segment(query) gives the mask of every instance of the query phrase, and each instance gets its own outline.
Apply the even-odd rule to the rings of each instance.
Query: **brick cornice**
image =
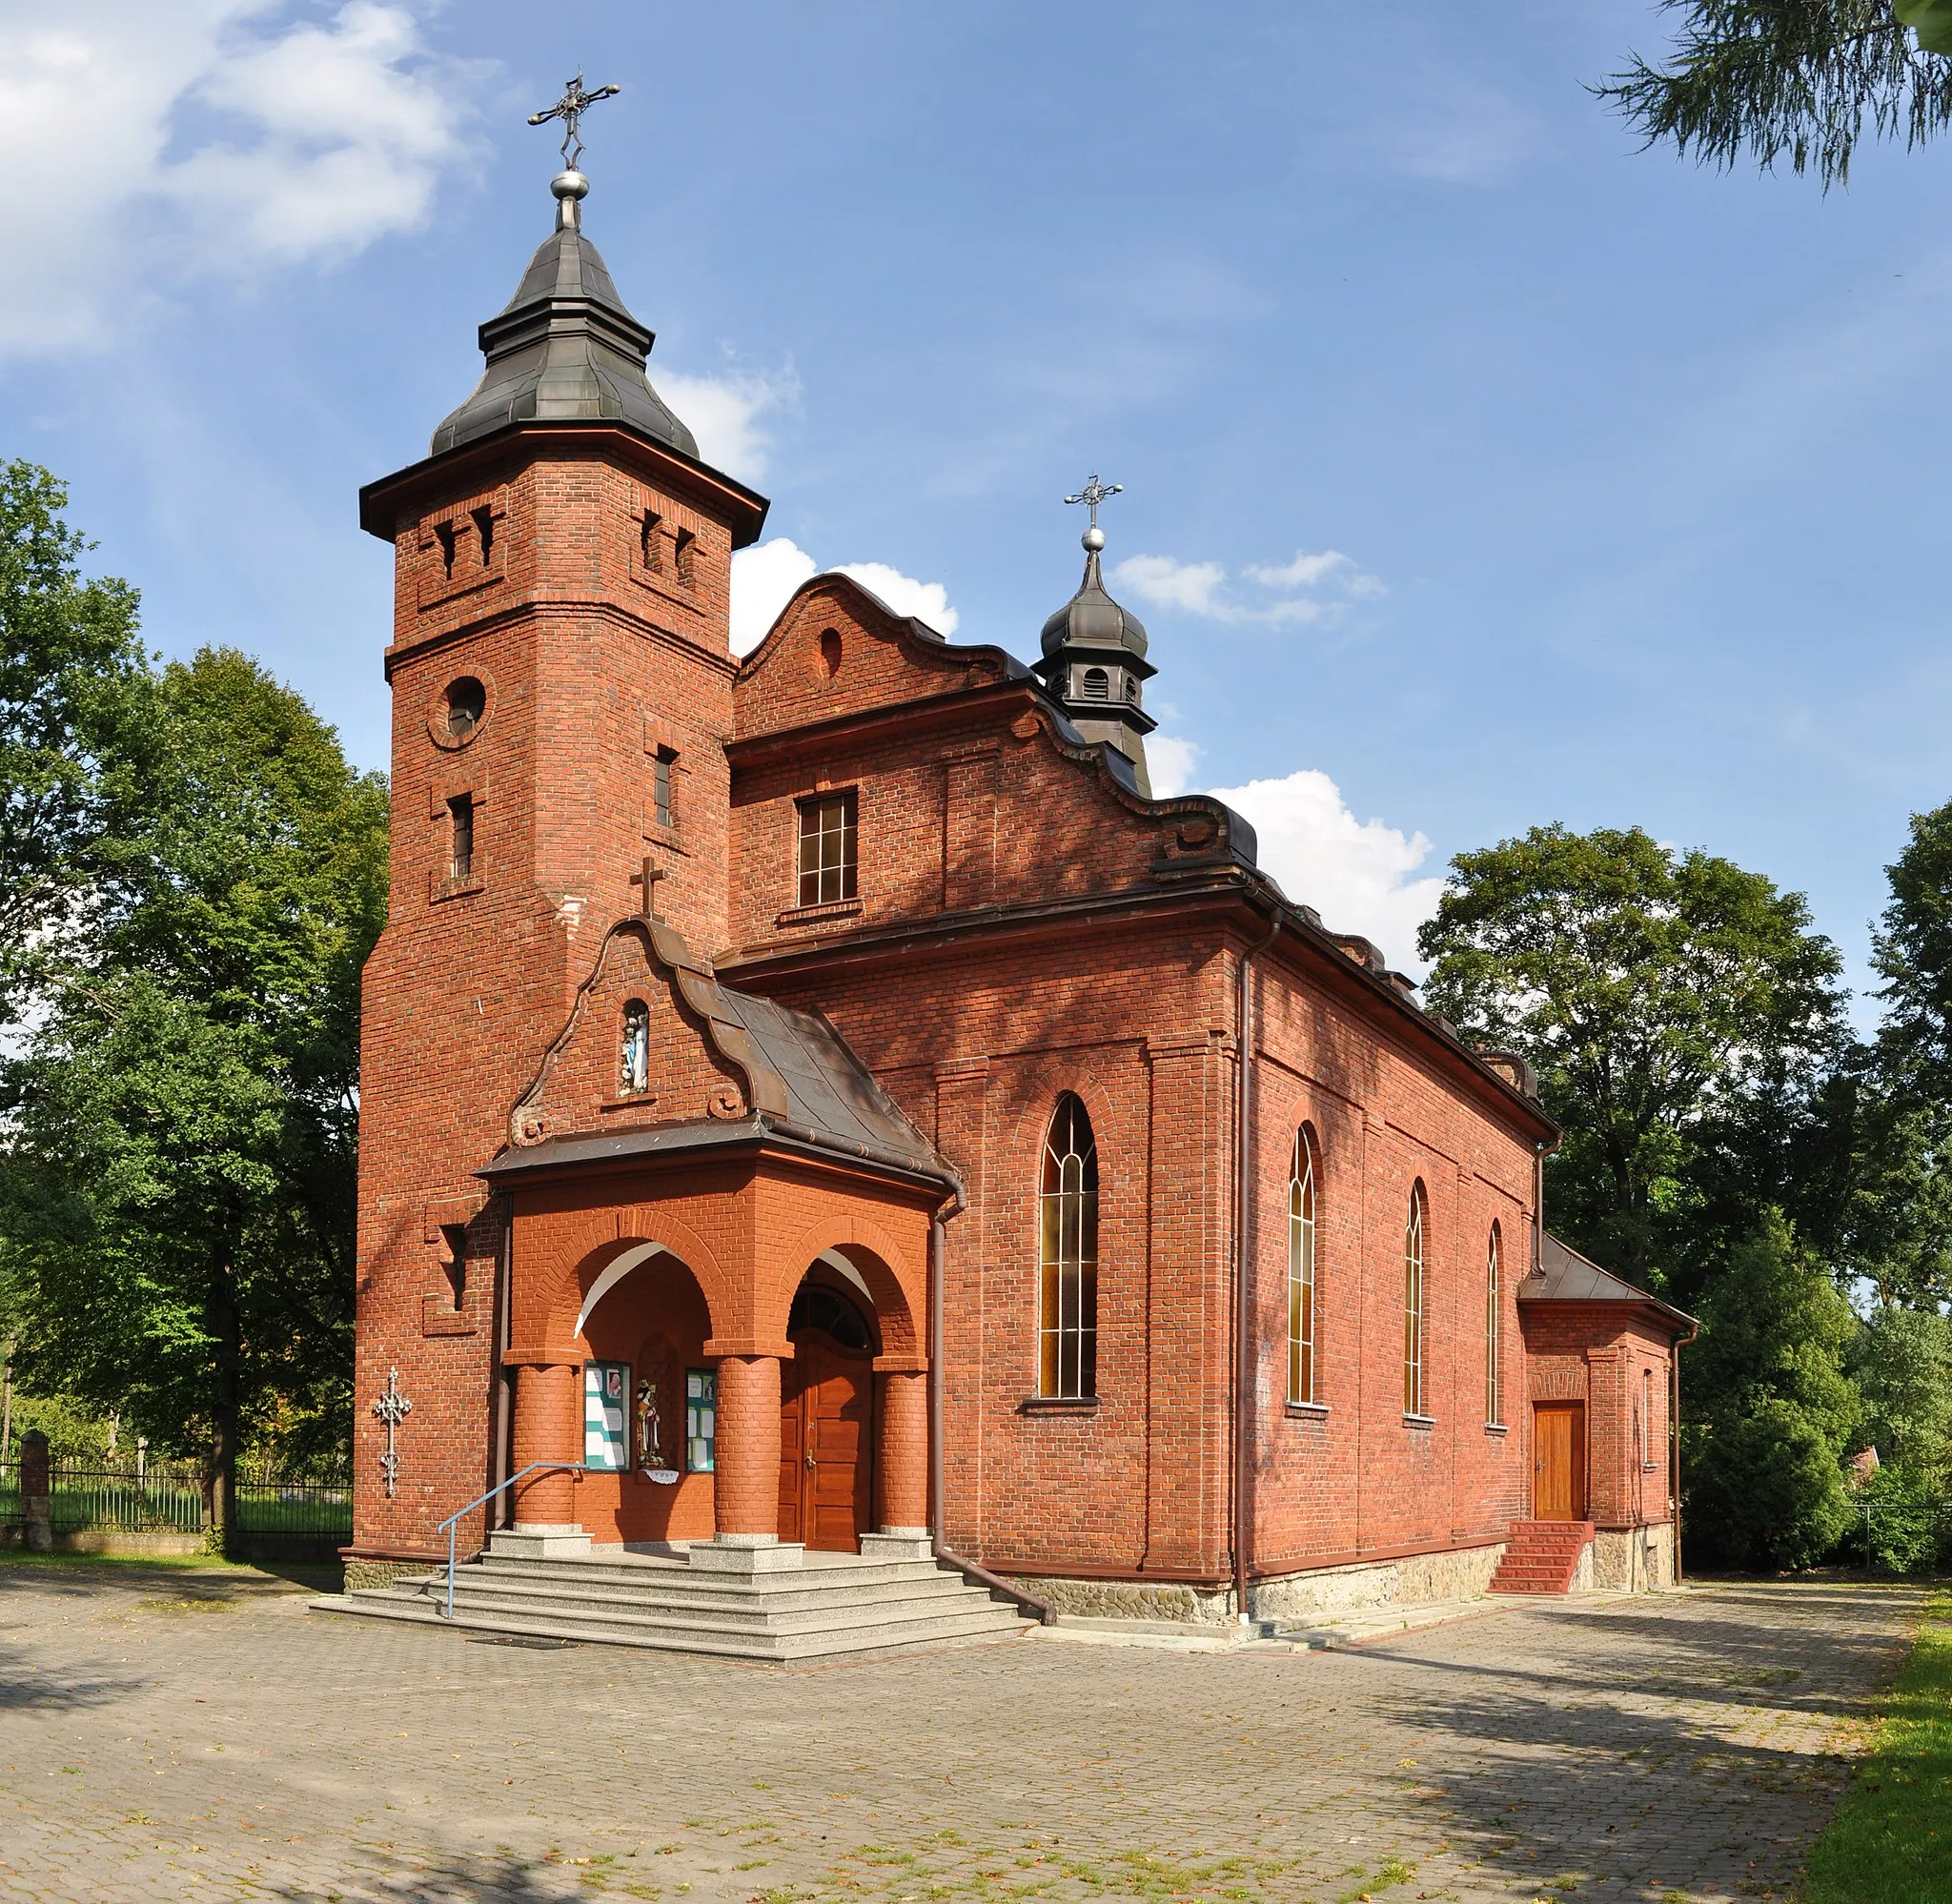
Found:
[[[427,457],[363,486],[359,493],[359,526],[381,539],[393,541],[400,520],[417,512],[418,499],[429,490],[492,482],[501,471],[543,460],[591,459],[607,461],[679,496],[730,527],[735,549],[757,540],[769,508],[768,500],[723,474],[616,422],[520,422],[462,447]]]

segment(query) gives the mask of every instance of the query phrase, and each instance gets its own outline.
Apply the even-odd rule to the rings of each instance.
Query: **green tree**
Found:
[[[1851,1518],[1840,1462],[1858,1424],[1860,1403],[1843,1366],[1860,1324],[1825,1270],[1798,1245],[1781,1212],[1770,1210],[1748,1238],[1732,1246],[1700,1297],[1701,1335],[1690,1352],[1691,1379],[1684,1387],[1683,1464],[1687,1506],[1697,1541],[1734,1565],[1797,1568],[1811,1565],[1832,1550]]]
[[[156,699],[171,747],[149,780],[124,880],[128,899],[55,988],[52,1010],[10,1078],[14,1131],[12,1225],[25,1284],[24,1371],[41,1384],[110,1407],[160,1444],[204,1439],[217,1517],[233,1524],[237,1453],[248,1428],[278,1398],[297,1398],[332,1439],[349,1428],[359,972],[384,918],[386,802],[381,780],[351,770],[334,735],[296,696],[234,651],[206,651],[160,677]]]
[[[1929,140],[1952,115],[1952,5],[1942,0],[1663,0],[1662,11],[1681,15],[1674,48],[1660,65],[1636,56],[1628,68],[1596,90],[1650,146],[1671,141],[1678,151],[1727,170],[1747,154],[1766,171],[1784,158],[1798,173],[1814,168],[1826,187],[1847,180],[1852,155],[1862,137],[1903,137],[1911,148]]]
[[[1478,1041],[1517,1048],[1538,1068],[1544,1101],[1567,1133],[1548,1176],[1554,1225],[1579,1248],[1645,1286],[1668,1274],[1684,1299],[1723,1239],[1751,1229],[1758,1208],[1790,1195],[1820,1086],[1843,1045],[1838,954],[1812,927],[1803,899],[1705,852],[1673,853],[1637,828],[1576,835],[1557,823],[1456,858],[1436,912],[1419,934],[1430,1004]]]
[[[1881,1307],[1872,1315],[1854,1344],[1851,1366],[1864,1408],[1861,1440],[1878,1450],[1881,1462],[1943,1474],[1952,1462],[1952,1323],[1938,1313],[1904,1307]]]
[[[52,949],[69,939],[116,861],[116,822],[146,765],[148,672],[137,636],[137,597],[125,581],[82,578],[79,559],[89,546],[65,521],[66,490],[49,472],[18,459],[0,467],[0,1025],[17,1021],[35,993],[35,978]]]

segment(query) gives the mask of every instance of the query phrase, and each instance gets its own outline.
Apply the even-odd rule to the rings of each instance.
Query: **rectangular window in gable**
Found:
[[[801,801],[799,811],[798,904],[804,906],[852,900],[857,897],[857,793],[852,788],[839,793],[824,794]]]

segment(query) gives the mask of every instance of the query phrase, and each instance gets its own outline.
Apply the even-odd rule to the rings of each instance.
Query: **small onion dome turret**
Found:
[[[1143,739],[1157,723],[1143,708],[1143,682],[1157,672],[1146,657],[1148,638],[1143,625],[1106,593],[1101,573],[1101,557],[1106,537],[1094,521],[1082,537],[1087,556],[1083,578],[1072,599],[1045,621],[1041,638],[1042,655],[1033,669],[1082,737],[1113,749],[1128,766],[1137,790],[1149,797],[1149,780]]]
[[[1066,645],[1121,648],[1141,658],[1147,654],[1148,637],[1142,622],[1109,597],[1103,583],[1100,556],[1106,542],[1104,532],[1093,524],[1082,537],[1087,556],[1083,579],[1073,598],[1047,618],[1042,630],[1041,644],[1044,657],[1053,657]]]

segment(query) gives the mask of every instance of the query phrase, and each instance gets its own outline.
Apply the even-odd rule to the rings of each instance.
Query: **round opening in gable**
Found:
[[[448,734],[457,740],[466,739],[480,723],[485,714],[486,691],[482,682],[475,677],[462,677],[450,683],[446,691],[446,726]]]
[[[821,660],[825,676],[830,679],[838,676],[842,663],[843,656],[843,644],[838,631],[831,628],[823,631],[818,638]]]

